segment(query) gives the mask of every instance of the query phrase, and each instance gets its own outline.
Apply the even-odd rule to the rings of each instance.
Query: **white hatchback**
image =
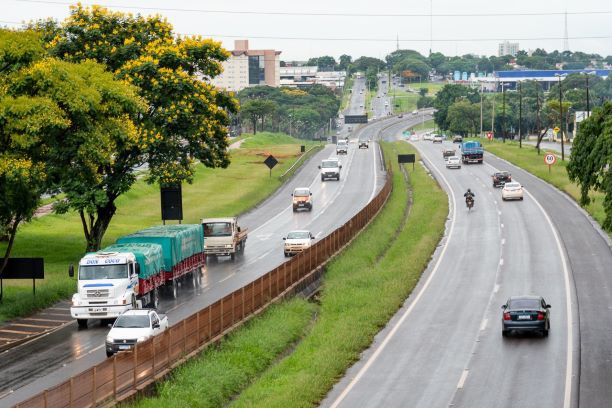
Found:
[[[523,188],[521,184],[517,182],[509,182],[504,184],[504,186],[502,189],[502,200],[523,200],[524,193]]]
[[[284,242],[284,253],[285,257],[296,254],[303,251],[311,246],[312,242],[315,238],[309,231],[305,230],[296,230],[288,233],[286,237],[283,238]]]
[[[461,168],[461,161],[460,157],[456,156],[451,156],[446,159],[446,167],[449,168]]]

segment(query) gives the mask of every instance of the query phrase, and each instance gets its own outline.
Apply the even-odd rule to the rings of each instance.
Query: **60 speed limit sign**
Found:
[[[546,164],[550,166],[551,165],[555,164],[557,159],[556,155],[551,153],[547,153],[544,157],[544,160]]]

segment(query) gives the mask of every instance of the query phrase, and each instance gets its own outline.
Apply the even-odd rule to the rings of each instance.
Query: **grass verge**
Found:
[[[141,399],[130,405],[138,408],[161,407],[215,407],[226,406],[232,397],[237,394],[259,375],[283,353],[288,352],[301,337],[310,329],[317,307],[301,298],[294,298],[286,302],[272,306],[261,316],[231,334],[218,345],[207,349],[197,358],[190,361],[179,368],[172,375],[171,380],[158,384],[156,397]]]
[[[393,104],[393,112],[396,113],[407,112],[411,112],[416,109],[416,106],[419,96],[418,94],[409,92],[404,90],[393,89],[388,93],[388,97],[390,97]]]
[[[381,213],[338,258],[331,262],[325,275],[319,318],[310,332],[300,343],[292,354],[271,368],[233,401],[233,407],[310,407],[319,403],[336,381],[370,344],[375,335],[403,303],[416,284],[442,235],[448,211],[447,196],[419,165],[410,174],[413,202],[407,222],[405,218],[408,199],[408,187],[396,163],[392,163],[395,169],[393,182],[394,188],[392,195]],[[406,143],[384,144],[387,157],[400,153],[417,153]]]
[[[262,161],[271,153],[280,161],[273,171],[273,176],[279,176],[291,166],[300,155],[300,145],[313,143],[278,134],[263,133],[250,137],[241,148],[231,151],[231,165],[226,169],[212,169],[199,165],[193,184],[183,185],[183,203],[184,223],[197,223],[203,217],[231,216],[245,212],[266,198],[283,183],[278,177],[269,178],[269,171]],[[26,315],[38,309],[43,308],[61,299],[69,298],[76,289],[76,282],[67,276],[68,265],[77,261],[84,253],[85,244],[80,219],[76,213],[63,215],[49,214],[20,226],[11,257],[43,257],[45,261],[45,279],[36,283],[36,297],[32,296],[31,281],[4,280],[4,300],[0,305],[0,322],[13,317]],[[117,200],[118,209],[105,236],[103,244],[108,245],[121,236],[160,222],[159,187],[138,180],[131,189]],[[5,250],[6,243],[0,243],[0,254]]]
[[[348,106],[350,102],[351,95],[351,91],[353,87],[354,82],[354,78],[351,76],[347,76],[345,80],[345,84],[344,84],[342,100],[341,101],[340,112],[342,112],[347,109]]]
[[[544,148],[539,156],[535,147],[530,145],[523,144],[523,148],[519,148],[518,142],[512,141],[501,142],[496,140],[491,141],[478,139],[482,141],[486,150],[506,160],[546,181],[567,193],[579,203],[580,197],[580,190],[577,184],[570,181],[566,169],[569,160],[563,161],[559,159],[556,164],[552,165],[549,172],[549,166],[544,163],[544,156],[545,152]],[[593,191],[590,193],[591,203],[583,208],[601,225],[605,218],[604,202],[605,194]],[[612,237],[612,231],[608,231],[608,235]]]
[[[428,120],[424,122],[414,126],[410,127],[410,130],[418,131],[429,130],[434,129],[435,126],[433,118],[432,120]]]

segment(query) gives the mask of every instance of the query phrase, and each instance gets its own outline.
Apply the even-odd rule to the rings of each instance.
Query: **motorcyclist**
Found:
[[[472,192],[470,188],[469,187],[467,191],[464,195],[466,201],[466,205],[470,206],[468,204],[469,199],[470,200],[472,200],[472,204],[474,201],[475,193]]]

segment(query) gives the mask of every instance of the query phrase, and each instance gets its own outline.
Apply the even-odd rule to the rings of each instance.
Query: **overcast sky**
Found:
[[[313,56],[350,54],[354,59],[362,55],[382,58],[397,48],[397,37],[401,49],[414,49],[427,56],[430,48],[448,55],[460,55],[471,53],[488,56],[497,54],[498,43],[505,39],[518,42],[521,49],[543,48],[549,51],[563,48],[565,15],[549,13],[567,13],[569,50],[612,55],[612,2],[608,0],[516,0],[512,1],[478,0],[459,1],[453,0],[388,0],[384,1],[330,0],[285,1],[271,0],[228,0],[224,1],[166,0],[112,0],[95,2],[115,10],[145,14],[162,14],[172,23],[176,32],[182,34],[199,34],[222,41],[225,47],[232,50],[235,39],[249,39],[250,49],[280,49],[282,60],[305,60]],[[3,0],[0,24],[11,27],[20,27],[20,22],[49,17],[61,20],[69,14],[68,5],[74,3],[58,0]],[[85,6],[94,2],[82,1]]]

